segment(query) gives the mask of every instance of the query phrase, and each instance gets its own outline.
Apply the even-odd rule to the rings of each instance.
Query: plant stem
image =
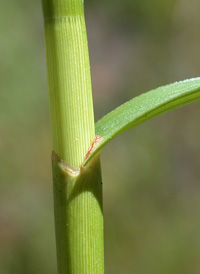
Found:
[[[101,174],[99,157],[90,162],[86,167],[80,170],[73,170],[55,154],[53,153],[52,161],[53,165],[54,193],[55,219],[56,228],[57,246],[58,273],[89,274],[104,274],[103,231],[102,204],[102,193]]]
[[[53,141],[53,154],[52,161],[54,185],[54,200],[58,273],[65,274],[104,274],[103,232],[102,193],[101,174],[99,156],[94,159],[83,168],[81,165],[86,155],[95,136],[89,58],[83,6],[82,0],[42,0],[45,23],[46,48],[49,92],[51,125]]]
[[[86,30],[82,0],[43,0],[43,6],[45,21],[46,51],[47,57],[48,80],[50,104],[50,111],[53,141],[53,150],[70,165],[78,167],[82,163],[90,145],[95,136],[93,110],[90,70]]]

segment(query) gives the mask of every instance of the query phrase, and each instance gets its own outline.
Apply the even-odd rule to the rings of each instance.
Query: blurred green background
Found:
[[[118,137],[105,148],[102,154],[102,164],[104,192],[105,232],[105,253],[106,273],[113,274],[119,273],[128,274],[200,274],[200,268],[200,128],[199,124],[200,104],[195,103],[152,120]],[[56,269],[51,164],[50,160],[51,150],[51,138],[48,108],[48,99],[45,58],[43,20],[40,1],[15,0],[10,2],[2,0],[0,13],[0,180],[0,274],[56,274]],[[108,1],[86,0],[85,5],[91,64],[94,97],[95,115],[96,120],[120,104],[145,91],[178,80],[199,76],[200,60],[199,50],[200,40],[200,19],[199,15],[200,5],[199,0],[171,0],[167,1],[153,0],[112,0]]]

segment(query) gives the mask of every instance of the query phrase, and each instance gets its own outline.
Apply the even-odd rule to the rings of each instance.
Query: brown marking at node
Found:
[[[61,162],[62,159],[58,156],[58,153],[57,155],[55,151],[52,151],[52,158],[54,158],[57,162]]]
[[[95,136],[94,140],[93,140],[91,145],[84,159],[84,163],[85,162],[96,148],[103,139],[102,137],[97,135],[98,136]]]
[[[56,152],[52,151],[52,159],[55,159],[61,168],[65,171],[74,176],[78,175],[80,172],[80,168],[78,167],[74,167],[65,162]]]

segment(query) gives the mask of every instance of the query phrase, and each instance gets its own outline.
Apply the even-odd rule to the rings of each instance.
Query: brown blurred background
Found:
[[[102,165],[104,188],[105,237],[105,253],[106,273],[113,274],[200,274],[200,268],[200,128],[199,123],[200,103],[196,103],[154,119],[118,137],[105,148],[102,154]],[[52,185],[50,156],[51,152],[51,140],[48,107],[48,99],[45,58],[43,21],[40,1],[30,1],[22,0],[8,1],[2,0],[0,13],[0,181],[0,274],[56,274],[56,269]],[[141,93],[156,87],[176,81],[199,76],[200,60],[199,48],[200,44],[200,19],[199,15],[200,5],[199,0],[171,0],[167,1],[153,0],[101,0],[86,0],[85,5],[92,74],[95,114],[96,121],[115,107]]]

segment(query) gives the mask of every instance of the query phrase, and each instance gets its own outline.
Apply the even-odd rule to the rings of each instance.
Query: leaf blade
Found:
[[[116,136],[125,131],[129,129],[134,127],[139,124],[168,111],[193,102],[200,100],[200,78],[193,78],[195,79],[186,80],[179,82],[174,83],[166,86],[163,86],[145,93],[134,98],[112,111],[105,116],[96,123],[96,135],[101,136],[103,140],[95,148],[91,153],[84,163],[85,166],[90,160],[97,153],[111,140]]]

